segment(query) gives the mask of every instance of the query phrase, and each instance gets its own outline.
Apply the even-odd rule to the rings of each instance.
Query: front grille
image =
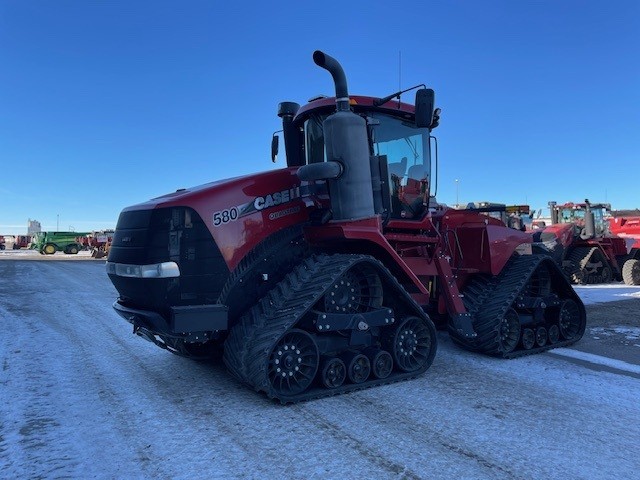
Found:
[[[137,308],[151,309],[160,312],[167,311],[170,306],[209,304],[215,303],[229,274],[229,270],[217,246],[205,224],[200,217],[193,209],[185,207],[174,207],[158,209],[122,212],[119,218],[108,258],[108,262],[139,265],[145,265],[171,261],[176,262],[179,266],[181,275],[177,278],[154,279],[127,278],[110,275],[111,280],[118,291],[121,300],[125,305]]]

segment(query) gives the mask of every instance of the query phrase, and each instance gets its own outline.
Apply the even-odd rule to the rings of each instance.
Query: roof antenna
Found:
[[[399,86],[398,91],[400,91],[402,90],[401,83],[401,50],[399,50],[399,61],[398,68],[399,82]],[[398,110],[400,107],[401,97],[401,93],[399,96],[398,94]]]

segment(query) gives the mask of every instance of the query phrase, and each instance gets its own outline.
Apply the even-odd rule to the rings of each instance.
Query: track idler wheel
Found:
[[[560,334],[567,340],[572,340],[579,334],[581,327],[581,317],[580,310],[576,302],[570,299],[562,301],[559,311],[558,325]]]
[[[357,384],[365,382],[368,378],[371,372],[371,364],[369,358],[365,355],[361,353],[348,352],[343,356],[346,364],[347,377],[352,383]]]
[[[380,379],[385,379],[390,375],[393,369],[393,359],[390,353],[384,350],[380,350],[373,347],[365,352],[370,361],[373,377]]]
[[[322,367],[321,376],[322,383],[326,388],[331,389],[340,387],[344,382],[346,378],[346,373],[347,371],[345,363],[340,358],[334,357],[325,360]]]
[[[318,370],[319,362],[319,354],[317,344],[310,334],[302,330],[292,329],[283,336],[273,349],[269,357],[268,377],[272,388],[278,395],[289,396],[296,395],[304,391],[311,385]]]
[[[522,345],[525,350],[529,350],[532,349],[535,344],[536,340],[535,331],[529,328],[527,328],[523,330],[522,335]]]
[[[407,372],[411,372],[419,370],[430,363],[433,359],[433,347],[435,340],[435,333],[423,319],[413,316],[409,316],[404,319],[395,330],[389,341],[389,348],[395,364],[400,371]]]
[[[504,353],[510,353],[517,347],[520,337],[521,327],[518,313],[513,308],[509,308],[502,319],[499,326],[499,338],[500,350]]]

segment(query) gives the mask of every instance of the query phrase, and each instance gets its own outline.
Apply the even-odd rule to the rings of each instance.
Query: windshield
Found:
[[[392,218],[420,218],[425,208],[428,198],[431,171],[430,166],[429,133],[428,128],[416,128],[414,123],[392,116],[375,112],[368,112],[367,117],[370,135],[370,145],[374,155],[386,156],[389,174],[388,179],[392,196]],[[312,114],[304,123],[304,143],[306,162],[308,164],[326,161],[322,123],[327,116],[326,114]]]
[[[559,219],[559,223],[572,223],[576,220],[576,223],[583,223],[585,215],[584,210],[580,210],[571,208],[563,208],[560,212]]]
[[[602,234],[606,231],[606,228],[608,224],[604,219],[604,208],[596,208],[592,210],[594,217],[594,224],[596,232]]]

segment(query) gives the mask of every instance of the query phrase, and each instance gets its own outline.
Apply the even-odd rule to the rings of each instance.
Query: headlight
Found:
[[[139,278],[166,278],[179,277],[180,273],[178,265],[174,262],[164,262],[156,264],[146,265],[138,265],[122,264],[111,262],[106,262],[106,269],[108,274],[124,277]]]

